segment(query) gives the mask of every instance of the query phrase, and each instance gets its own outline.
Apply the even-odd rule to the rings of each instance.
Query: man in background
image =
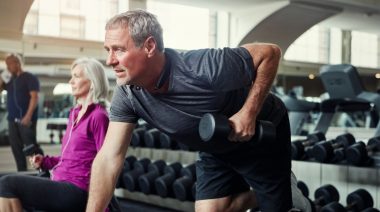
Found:
[[[4,89],[7,90],[7,105],[8,115],[9,139],[13,154],[16,161],[17,169],[19,171],[27,171],[27,165],[26,158],[22,150],[27,145],[33,144],[37,145],[36,136],[37,112],[38,94],[40,87],[37,77],[30,73],[23,70],[23,58],[18,54],[12,53],[6,56],[5,62],[8,70],[12,76],[8,83],[4,82],[1,83],[0,92]]]

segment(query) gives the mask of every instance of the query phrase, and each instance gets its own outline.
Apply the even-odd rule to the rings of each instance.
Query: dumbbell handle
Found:
[[[207,112],[201,119],[199,126],[199,133],[202,140],[206,142],[213,140],[216,137],[224,139],[228,137],[232,129],[226,116],[216,115],[215,116]],[[261,120],[256,121],[255,135],[254,135],[255,139],[251,139],[251,141],[260,141],[264,138],[270,140],[274,140],[276,136],[276,129],[273,123],[267,121]]]

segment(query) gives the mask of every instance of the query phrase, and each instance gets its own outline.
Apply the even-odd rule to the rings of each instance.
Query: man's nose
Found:
[[[115,56],[114,52],[110,51],[107,58],[106,63],[106,64],[111,66],[117,63],[117,60]]]

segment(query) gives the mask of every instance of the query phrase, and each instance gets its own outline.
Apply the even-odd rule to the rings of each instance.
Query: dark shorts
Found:
[[[290,178],[291,174],[290,137],[289,121],[286,114],[277,127],[277,132],[276,141],[259,145],[245,144],[244,148],[240,148],[231,152],[222,154],[213,154],[202,152],[199,153],[199,158],[196,164],[197,170],[197,190],[196,199],[199,200],[220,198],[247,191],[251,188],[255,191],[258,203],[261,211],[282,212],[292,209],[291,182]]]
[[[47,178],[18,174],[14,174],[12,175],[5,175],[0,178],[0,197],[11,198],[18,198],[21,202],[24,208],[31,210],[56,211],[65,211],[69,212],[80,211],[84,211],[87,203],[88,192],[83,190],[71,183],[65,182],[59,182],[53,181]]]

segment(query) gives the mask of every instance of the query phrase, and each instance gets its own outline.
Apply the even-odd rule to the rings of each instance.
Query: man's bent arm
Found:
[[[243,108],[249,111],[250,114],[256,119],[257,115],[261,110],[262,105],[265,99],[271,88],[273,82],[276,76],[279,63],[281,56],[281,51],[279,47],[273,44],[259,44],[248,44],[241,46],[248,50],[252,57],[253,61],[254,68],[256,71],[256,77],[252,87],[244,105]]]
[[[279,47],[273,44],[253,43],[255,44],[248,44],[241,46],[246,49],[247,49],[251,56],[253,61],[254,71],[256,71],[256,77],[252,83],[252,85],[246,100],[242,108],[229,119],[234,129],[233,133],[229,134],[229,140],[234,141],[249,141],[255,132],[256,120],[257,116],[261,110],[264,100],[269,92],[276,75],[281,55],[281,51]]]
[[[101,149],[95,159],[92,166],[89,193],[89,197],[86,212],[102,212],[106,209],[111,198],[112,197],[117,179],[123,167],[125,157],[131,138],[135,124],[116,122],[110,122],[105,139],[105,141]]]

